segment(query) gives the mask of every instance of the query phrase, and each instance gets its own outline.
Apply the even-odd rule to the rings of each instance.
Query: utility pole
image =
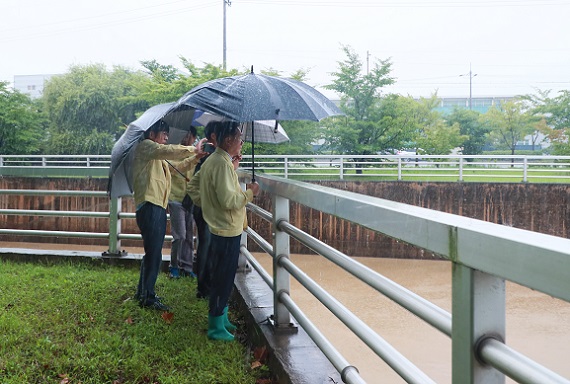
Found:
[[[470,70],[468,74],[459,75],[461,76],[459,77],[465,76],[469,76],[469,109],[472,110],[472,78],[476,76],[477,76],[477,74],[473,74],[471,68],[471,62],[470,65]]]
[[[366,55],[367,65],[367,76],[369,73],[369,62],[370,54],[368,50],[367,53],[367,57]]]
[[[226,68],[226,5],[231,6],[231,1],[229,0],[223,0],[223,69],[225,72]]]

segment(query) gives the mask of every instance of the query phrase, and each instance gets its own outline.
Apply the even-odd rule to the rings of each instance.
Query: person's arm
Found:
[[[223,166],[219,166],[215,171],[213,177],[216,187],[217,198],[222,208],[232,210],[242,208],[249,202],[253,201],[253,191],[250,189],[243,191],[239,185],[235,171],[232,164],[223,163]]]
[[[187,190],[188,194],[196,206],[201,206],[200,191],[200,170],[193,175],[193,176],[188,184],[188,186]]]

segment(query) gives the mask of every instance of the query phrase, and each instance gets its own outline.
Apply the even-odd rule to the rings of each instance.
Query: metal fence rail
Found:
[[[248,252],[244,252],[249,261],[275,293],[274,314],[276,326],[289,324],[291,314],[319,346],[348,383],[359,383],[361,378],[349,363],[345,361],[295,304],[289,294],[289,275],[295,278],[405,380],[410,383],[429,383],[434,382],[306,275],[289,258],[289,242],[292,237],[339,266],[420,318],[452,339],[452,378],[454,384],[504,384],[504,374],[521,383],[570,383],[567,379],[535,362],[505,344],[505,281],[509,280],[569,302],[570,298],[570,240],[467,218],[292,180],[256,175],[262,189],[272,195],[273,213],[250,204],[248,208],[253,213],[272,223],[274,230],[273,246],[248,227],[247,234],[266,252],[275,259],[272,279]],[[453,262],[452,285],[453,306],[451,314],[392,281],[305,233],[288,222],[290,200],[349,221],[435,253]]]
[[[427,181],[431,180],[448,181],[498,181],[570,183],[570,156],[502,155],[479,155],[473,156],[455,155],[257,155],[255,159],[255,170],[259,173],[287,178],[306,180],[318,179],[355,180],[363,179]],[[110,161],[110,155],[91,156],[85,155],[62,156],[0,155],[0,176],[29,176],[108,177]],[[246,154],[240,165],[243,169],[251,169],[251,156]]]
[[[114,198],[110,200],[110,211],[77,211],[53,210],[0,209],[0,215],[31,216],[47,216],[80,217],[103,219],[109,219],[109,232],[95,232],[73,231],[49,230],[26,230],[20,229],[0,228],[0,234],[11,235],[57,237],[107,239],[109,243],[108,251],[102,253],[106,255],[119,255],[122,253],[121,249],[121,240],[142,240],[141,234],[129,234],[121,233],[121,219],[135,219],[137,214],[130,212],[120,212],[122,198]],[[102,197],[107,198],[108,194],[104,191],[82,191],[72,190],[68,191],[60,190],[34,190],[14,189],[4,190],[0,189],[0,196],[5,195],[34,196],[69,196],[92,197]],[[172,235],[165,235],[165,241],[172,241]],[[167,213],[167,219],[171,218]]]

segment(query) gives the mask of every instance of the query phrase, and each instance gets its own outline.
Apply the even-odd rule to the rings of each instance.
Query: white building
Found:
[[[33,99],[38,98],[42,96],[45,82],[55,75],[47,74],[43,74],[41,75],[14,75],[14,89],[22,93],[29,95]]]

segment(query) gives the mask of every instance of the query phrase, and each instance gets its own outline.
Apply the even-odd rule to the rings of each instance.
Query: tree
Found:
[[[460,127],[458,123],[449,126],[439,119],[436,123],[426,127],[423,131],[421,136],[417,140],[417,145],[430,155],[447,155],[451,153],[451,150],[461,145],[467,139],[467,135],[461,135],[460,131]]]
[[[115,139],[121,134],[120,127],[135,119],[134,112],[137,108],[137,102],[129,98],[133,96],[134,88],[130,85],[134,82],[132,78],[141,75],[116,66],[112,72],[108,72],[103,64],[94,64],[83,66],[72,66],[67,74],[56,76],[49,80],[44,89],[43,101],[49,121],[49,137],[46,149],[47,153],[56,154],[110,154]]]
[[[532,113],[540,117],[543,121],[537,125],[537,131],[545,134],[552,144],[552,154],[559,155],[570,155],[570,91],[564,90],[559,92],[557,97],[550,97],[550,91],[539,91],[537,95],[526,95],[522,98],[530,105]]]
[[[341,108],[348,116],[356,121],[363,121],[368,119],[372,109],[381,95],[381,88],[394,83],[394,79],[390,77],[391,67],[392,63],[388,60],[377,60],[369,73],[365,74],[362,73],[362,63],[359,56],[348,46],[341,46],[347,58],[344,62],[338,62],[339,68],[339,72],[333,72],[331,76],[335,77],[332,84],[325,86],[326,89],[337,91],[341,96]]]
[[[491,132],[491,137],[497,146],[509,149],[512,155],[514,155],[517,142],[523,139],[525,136],[534,132],[537,119],[528,111],[524,109],[524,104],[520,101],[515,100],[504,103],[499,106],[495,106],[488,110],[482,117],[482,121],[489,125]]]
[[[462,154],[467,155],[478,155],[482,153],[483,149],[489,129],[488,127],[480,121],[480,112],[459,108],[455,108],[451,114],[446,119],[447,123],[450,125],[458,124],[460,134],[466,136],[463,142],[458,145],[462,147]]]
[[[46,122],[42,113],[40,103],[32,101],[28,96],[17,91],[9,89],[7,82],[0,82],[0,153],[4,155],[29,154],[36,154],[40,152],[43,139],[45,136]]]
[[[342,46],[343,51],[347,57],[345,61],[338,62],[339,68],[338,72],[331,73],[334,78],[333,82],[324,88],[336,91],[341,96],[340,107],[348,118],[340,120],[344,123],[338,125],[327,122],[324,134],[325,144],[323,148],[328,150],[346,154],[359,155],[374,154],[380,150],[386,140],[386,126],[380,126],[379,122],[382,118],[380,112],[381,88],[394,83],[394,79],[390,77],[391,65],[390,60],[377,60],[370,72],[362,74],[362,63],[358,55],[348,46]],[[354,159],[358,161],[363,161],[363,159]],[[388,138],[388,142],[392,141]]]

